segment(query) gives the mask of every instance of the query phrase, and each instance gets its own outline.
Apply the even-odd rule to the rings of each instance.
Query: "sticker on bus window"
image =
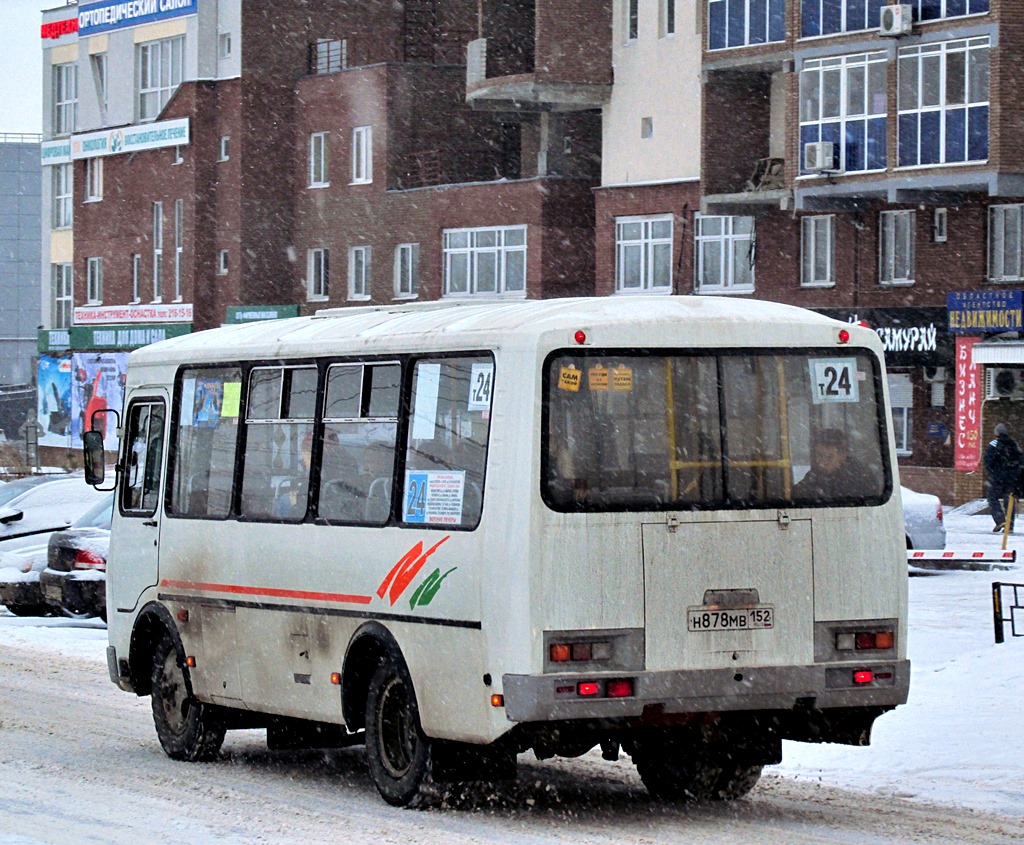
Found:
[[[234,418],[238,417],[240,408],[241,382],[225,382],[223,389],[223,397],[222,416],[225,418]]]
[[[581,371],[571,364],[561,368],[560,372],[558,385],[559,389],[574,392],[579,392],[581,381]]]
[[[468,406],[468,411],[485,411],[490,409],[492,393],[494,365],[490,363],[473,363],[471,371]]]
[[[864,378],[858,371],[855,358],[837,358],[835,359],[810,359],[809,364],[813,404],[836,403],[859,403],[859,383]]]
[[[223,402],[223,383],[218,379],[197,379],[194,400],[194,423],[196,428],[218,428],[220,421]]]
[[[633,387],[633,369],[624,365],[620,365],[613,368],[611,375],[613,391],[632,391]]]
[[[608,368],[601,364],[597,364],[588,371],[588,387],[590,391],[595,392],[608,391],[609,387],[609,372]]]
[[[465,482],[465,471],[407,471],[403,501],[403,522],[415,524],[440,524],[457,525],[461,523],[462,517]]]

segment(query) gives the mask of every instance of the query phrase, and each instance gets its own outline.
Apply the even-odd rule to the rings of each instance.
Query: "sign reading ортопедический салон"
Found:
[[[97,3],[79,6],[78,21],[78,37],[84,37],[121,28],[160,21],[186,15],[196,14],[198,10],[198,0],[103,0]]]

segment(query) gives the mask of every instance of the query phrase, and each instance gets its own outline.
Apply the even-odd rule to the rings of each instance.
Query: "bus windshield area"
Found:
[[[545,371],[542,495],[549,506],[558,511],[621,511],[819,506],[881,504],[893,487],[888,467],[886,426],[876,358],[864,352],[830,349],[790,351],[717,351],[713,354],[658,354],[568,351],[550,356]]]

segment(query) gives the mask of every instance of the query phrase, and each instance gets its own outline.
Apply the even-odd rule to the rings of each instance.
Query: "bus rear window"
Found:
[[[551,508],[564,511],[639,510],[875,504],[883,502],[891,489],[885,446],[885,424],[874,357],[860,352],[804,351],[761,354],[746,352],[689,355],[555,354],[549,358],[545,375],[542,495]]]

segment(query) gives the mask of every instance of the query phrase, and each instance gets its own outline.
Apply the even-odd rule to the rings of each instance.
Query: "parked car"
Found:
[[[0,507],[4,506],[11,501],[29,490],[46,483],[65,478],[65,476],[55,475],[32,475],[6,482],[0,488]]]
[[[53,609],[74,616],[98,616],[106,620],[105,586],[106,582],[106,565],[114,499],[114,495],[111,491],[107,496],[84,514],[68,529],[57,531],[50,535],[47,553],[47,565],[38,576],[44,601]]]
[[[939,498],[933,495],[920,493],[901,486],[901,492],[904,514],[907,549],[926,550],[945,549],[946,533],[941,502]]]
[[[0,508],[0,603],[17,615],[30,615],[48,612],[39,584],[38,574],[47,564],[47,546],[50,534],[68,527],[84,513],[109,495],[86,484],[82,476],[66,477],[33,487]]]

